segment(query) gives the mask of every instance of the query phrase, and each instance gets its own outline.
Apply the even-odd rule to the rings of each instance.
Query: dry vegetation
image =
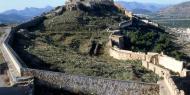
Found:
[[[109,48],[105,45],[108,42],[110,33],[106,32],[106,28],[117,25],[123,20],[127,20],[128,18],[120,13],[115,9],[107,9],[103,14],[99,13],[95,13],[80,11],[65,11],[62,15],[51,18],[47,18],[44,22],[40,24],[40,27],[31,27],[27,29],[31,32],[18,33],[16,34],[15,45],[15,49],[28,66],[34,68],[45,69],[78,75],[96,76],[101,77],[114,79],[125,80],[130,80],[148,82],[156,82],[160,78],[152,72],[147,70],[141,66],[141,61],[122,61],[116,60],[110,57],[107,52]],[[96,45],[99,45],[96,52],[93,51]]]

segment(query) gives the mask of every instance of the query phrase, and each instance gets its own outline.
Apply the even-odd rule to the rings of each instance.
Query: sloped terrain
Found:
[[[28,27],[27,30],[17,32],[14,46],[17,52],[28,66],[32,68],[44,69],[49,70],[62,72],[71,74],[80,75],[96,76],[100,77],[116,79],[125,80],[131,80],[147,82],[157,82],[158,76],[142,67],[140,61],[122,61],[116,60],[110,57],[108,53],[109,48],[107,45],[109,38],[110,33],[106,31],[110,27],[115,27],[119,30],[118,24],[123,21],[130,19],[121,12],[114,6],[106,6],[102,5],[100,6],[95,6],[93,9],[89,9],[83,6],[80,6],[80,10],[65,11],[61,14],[53,17],[46,18],[44,21],[33,27]],[[127,29],[121,29],[123,33],[133,31],[136,33],[140,33],[142,27],[145,27],[139,25],[140,22],[134,20],[134,26]],[[143,44],[147,44],[150,46],[154,45],[159,39],[152,39],[149,43],[144,43],[133,41],[131,39],[131,44],[134,44],[134,46],[139,48],[140,52],[145,49],[139,47],[147,47]],[[149,31],[156,31],[156,37],[160,38],[163,31],[157,30],[155,28],[149,27],[146,27],[147,31],[138,36],[149,35],[153,38],[151,34],[145,34]],[[126,37],[133,38],[129,35],[134,35],[135,37],[139,37],[131,32],[132,34],[126,33]],[[159,50],[163,50],[165,46],[160,46]],[[144,36],[140,39],[149,39],[148,37]],[[154,50],[152,49],[148,49],[145,52]],[[163,41],[161,44],[163,45],[167,42]],[[133,50],[138,49],[136,48],[130,48]]]

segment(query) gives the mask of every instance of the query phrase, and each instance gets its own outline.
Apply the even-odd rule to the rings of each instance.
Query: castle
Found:
[[[80,4],[82,4],[88,7],[90,7],[96,4],[102,4],[109,5],[113,5],[114,3],[114,1],[112,0],[68,0],[67,2],[66,0],[65,6],[66,4],[66,9],[70,10],[77,9],[77,5]]]
[[[102,4],[100,3],[106,4],[115,2],[112,0],[69,0],[66,2],[69,2],[75,4],[79,2],[88,3],[99,3]]]

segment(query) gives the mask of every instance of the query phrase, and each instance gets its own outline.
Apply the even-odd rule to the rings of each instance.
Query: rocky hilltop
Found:
[[[177,51],[175,44],[171,40],[170,35],[165,32],[164,29],[160,28],[159,25],[154,23],[147,19],[142,18],[133,15],[125,10],[119,6],[114,4],[112,0],[104,0],[98,1],[88,0],[76,1],[70,0],[70,2],[67,2],[65,6],[60,6],[56,8],[50,12],[43,14],[39,17],[34,18],[33,20],[18,26],[18,30],[15,34],[15,38],[13,41],[13,46],[15,50],[26,64],[28,67],[46,70],[61,72],[76,75],[81,75],[92,76],[115,79],[122,80],[129,80],[147,82],[151,82],[156,83],[160,78],[152,72],[147,70],[141,66],[141,61],[123,61],[117,60],[109,56],[109,49],[111,48],[109,44],[110,40],[110,35],[115,34],[119,35],[114,38],[116,42],[113,41],[112,45],[120,45],[122,49],[134,51],[148,52],[153,51],[158,53],[163,52],[170,55],[180,59],[183,57],[183,54]],[[122,42],[121,46],[117,41]],[[122,36],[122,39],[119,37]]]

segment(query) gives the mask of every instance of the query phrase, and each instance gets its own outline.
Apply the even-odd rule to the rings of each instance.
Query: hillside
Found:
[[[89,7],[82,4],[78,4],[77,6],[72,7],[68,6],[64,6],[58,7],[54,10],[46,14],[44,14],[41,20],[29,27],[25,26],[25,29],[21,29],[15,34],[14,45],[15,50],[26,64],[28,67],[33,68],[42,69],[67,73],[69,74],[80,75],[94,76],[114,79],[125,80],[129,80],[147,82],[151,82],[156,83],[160,78],[152,72],[147,70],[141,66],[141,61],[120,61],[113,58],[109,56],[109,47],[108,43],[111,32],[107,30],[114,29],[121,30],[121,35],[125,35],[124,44],[124,49],[135,51],[149,52],[150,51],[159,52],[159,53],[163,51],[165,53],[180,59],[183,55],[177,51],[174,43],[172,43],[170,36],[163,29],[144,23],[137,17],[130,17],[124,14],[122,10],[112,4],[95,4]],[[131,21],[134,23],[127,27],[121,27],[120,23],[125,21]]]
[[[152,11],[145,9],[141,9],[135,8],[137,9],[133,9],[132,12],[135,14],[151,14],[152,12]]]
[[[164,18],[189,18],[190,16],[190,10],[189,12],[190,8],[190,1],[188,2],[184,2],[176,5],[170,6],[172,7],[168,7],[164,9],[162,9],[159,13],[159,15]]]
[[[9,15],[4,14],[0,14],[0,23],[12,24],[13,23],[21,23],[25,21],[30,19],[30,18],[19,15],[15,14],[7,14]]]

